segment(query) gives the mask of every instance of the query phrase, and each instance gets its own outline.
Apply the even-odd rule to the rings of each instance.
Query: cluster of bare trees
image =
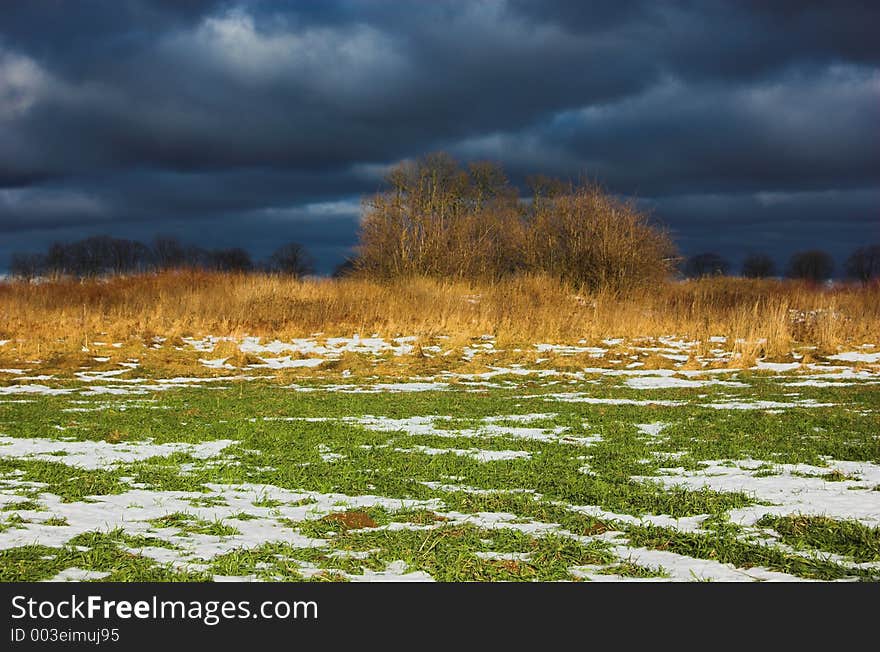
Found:
[[[171,236],[157,236],[149,246],[137,241],[106,236],[96,236],[69,243],[54,242],[45,253],[13,253],[10,263],[11,276],[27,279],[64,276],[87,277],[177,269],[197,269],[232,272],[262,271],[297,276],[313,273],[313,260],[299,243],[289,243],[279,247],[265,262],[254,262],[248,252],[242,248],[208,249],[186,244]]]
[[[698,278],[708,276],[720,276],[728,274],[730,267],[730,262],[714,252],[705,252],[687,258],[684,262],[682,270],[685,276],[692,278]]]
[[[792,255],[785,270],[785,276],[791,278],[819,282],[830,279],[835,271],[834,259],[825,251],[814,249],[798,252]],[[845,261],[844,270],[848,277],[866,283],[880,278],[880,244],[857,248]],[[685,260],[681,270],[686,277],[693,278],[728,274],[731,268],[730,262],[714,252],[706,252],[689,257]],[[742,265],[741,275],[748,278],[768,278],[776,275],[776,267],[772,257],[762,253],[752,253],[747,256]]]
[[[850,277],[866,283],[876,279],[880,279],[880,244],[875,244],[856,249],[848,259],[845,264],[845,270]]]
[[[633,204],[620,202],[592,183],[569,184],[542,176],[528,179],[532,195],[523,201],[498,164],[486,162],[472,163],[464,168],[446,154],[439,153],[397,166],[387,177],[389,189],[366,199],[355,269],[372,276],[388,278],[414,275],[491,279],[518,272],[545,272],[580,285],[620,289],[652,283],[668,275],[677,261],[675,249],[667,234],[656,227]]]

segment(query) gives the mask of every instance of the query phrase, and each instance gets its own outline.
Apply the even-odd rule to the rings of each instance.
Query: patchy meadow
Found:
[[[738,348],[721,336],[705,342],[669,337],[504,347],[489,335],[453,342],[449,338],[313,337],[295,339],[215,338],[158,339],[139,356],[112,342],[91,342],[74,371],[34,357],[0,369],[0,580],[133,580],[420,581],[503,580],[682,581],[880,580],[880,349],[869,344],[825,355],[795,350],[789,358],[733,367]],[[169,376],[159,358],[191,373]]]

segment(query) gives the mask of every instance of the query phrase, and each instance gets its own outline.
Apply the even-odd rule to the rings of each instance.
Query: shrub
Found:
[[[499,165],[488,162],[471,163],[465,170],[446,154],[439,153],[396,167],[387,178],[389,189],[365,199],[356,269],[367,275],[386,279],[410,276],[425,276],[491,280],[519,272],[543,272],[581,286],[621,289],[649,284],[668,275],[675,261],[675,248],[666,234],[649,223],[648,218],[631,203],[618,201],[594,184],[567,185],[542,176],[531,179],[534,195],[531,202],[522,201]]]
[[[530,270],[541,271],[591,289],[605,288],[619,290],[648,285],[666,278],[674,267],[676,254],[674,246],[666,234],[649,223],[647,217],[631,203],[620,202],[594,184],[582,184],[550,198],[535,198],[525,236],[526,262]]]
[[[442,153],[429,156],[415,163],[405,163],[395,168],[386,179],[391,189],[364,200],[365,216],[361,228],[357,267],[370,275],[388,278],[416,275],[461,277],[498,277],[517,259],[516,240],[520,217],[515,188],[511,187],[500,168],[488,163],[473,164],[467,171],[460,169],[452,158]]]

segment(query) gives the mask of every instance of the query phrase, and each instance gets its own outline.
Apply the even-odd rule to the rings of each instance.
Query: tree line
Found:
[[[314,272],[313,259],[301,244],[293,242],[282,245],[264,261],[254,261],[246,250],[240,247],[209,249],[183,243],[175,237],[159,235],[149,245],[138,241],[107,236],[95,236],[69,243],[54,242],[44,253],[14,253],[10,261],[10,274],[16,278],[31,279],[41,277],[74,276],[79,278],[177,269],[193,269],[232,272],[262,271],[299,277]]]
[[[789,278],[820,282],[830,279],[835,271],[834,259],[827,252],[816,249],[795,252],[789,259],[782,275]],[[843,271],[847,277],[866,283],[880,278],[880,243],[857,248],[845,261]],[[731,274],[732,266],[728,260],[713,252],[704,252],[685,259],[680,270],[686,277],[693,278]],[[765,253],[751,253],[743,261],[740,272],[741,276],[748,278],[766,278],[778,276],[775,261]]]
[[[591,181],[571,182],[540,175],[525,178],[528,191],[523,197],[498,163],[482,161],[463,165],[442,151],[396,165],[386,177],[385,188],[363,200],[359,242],[355,255],[339,266],[333,276],[356,274],[371,278],[388,279],[412,276],[488,280],[519,273],[539,273],[554,276],[579,287],[621,290],[654,285],[674,275],[697,277],[730,274],[732,265],[717,253],[707,252],[686,258],[680,256],[669,234],[631,201],[621,201]],[[209,249],[184,244],[172,236],[159,235],[149,244],[101,235],[70,243],[53,243],[45,253],[12,255],[11,275],[23,278],[65,275],[82,277],[184,268],[234,272],[260,271],[300,276],[313,272],[313,259],[298,242],[282,245],[266,260],[255,263],[243,248]],[[832,277],[835,262],[825,251],[811,250],[794,253],[784,271],[785,276],[819,282]],[[858,248],[845,262],[846,274],[865,283],[880,276],[880,244]],[[752,253],[744,261],[741,272],[744,277],[759,278],[777,276],[774,260],[764,253]]]

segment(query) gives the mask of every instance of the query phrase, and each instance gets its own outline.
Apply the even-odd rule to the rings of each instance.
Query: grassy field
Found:
[[[592,339],[517,344],[491,334],[281,338],[158,333],[136,345],[97,327],[77,349],[50,347],[37,354],[22,332],[8,333],[0,353],[0,580],[12,580],[472,580],[879,580],[880,566],[880,350],[871,340],[790,346],[786,355],[747,354],[729,335]]]
[[[756,357],[786,356],[799,347],[814,346],[817,353],[834,353],[838,347],[875,341],[880,330],[880,285],[839,285],[829,288],[791,281],[719,278],[663,283],[624,295],[608,292],[587,292],[545,276],[521,276],[485,284],[417,278],[382,283],[359,278],[299,280],[276,276],[193,272],[168,272],[88,281],[62,280],[40,283],[0,282],[0,340],[11,340],[11,346],[0,350],[0,366],[11,357],[38,359],[96,351],[95,341],[121,342],[126,350],[115,353],[142,356],[161,338],[257,336],[287,340],[319,333],[330,336],[379,333],[386,337],[413,336],[426,340],[442,334],[453,339],[450,345],[465,346],[472,337],[491,333],[503,350],[539,342],[588,343],[598,345],[604,339],[676,336],[701,342],[712,349],[711,337],[725,336],[726,347],[745,356],[748,367]]]

